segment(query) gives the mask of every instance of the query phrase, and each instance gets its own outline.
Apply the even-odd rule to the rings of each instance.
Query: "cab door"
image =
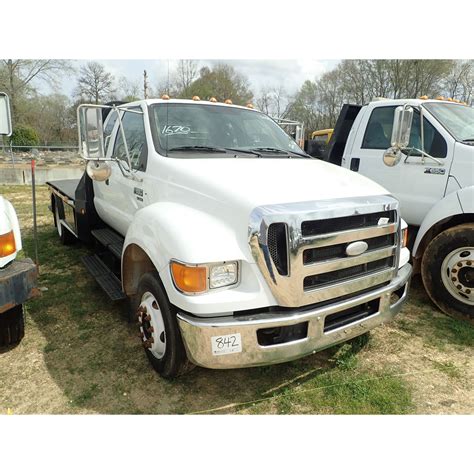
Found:
[[[402,217],[411,225],[420,225],[424,217],[434,204],[444,197],[453,153],[453,142],[448,133],[424,112],[425,116],[423,121],[424,135],[424,148],[426,152],[440,161],[441,165],[428,158],[423,161],[419,152],[404,153],[399,164],[394,167],[386,167],[383,162],[383,154],[390,145],[394,113],[396,106],[380,106],[372,109],[364,119],[360,129],[366,131],[357,135],[350,159],[351,163],[358,162],[358,169],[352,169],[372,179],[383,186],[400,200]],[[421,149],[421,123],[419,110],[415,109],[409,146]]]
[[[104,221],[121,234],[125,235],[135,213],[147,203],[144,190],[144,183],[147,179],[146,172],[148,157],[148,150],[144,122],[144,115],[140,106],[120,112],[123,130],[131,159],[132,169],[130,173],[125,146],[119,124],[115,124],[114,131],[111,136],[106,156],[116,158],[111,162],[112,172],[110,178],[103,182],[95,184],[95,201],[99,214]],[[121,169],[125,170],[125,176]]]

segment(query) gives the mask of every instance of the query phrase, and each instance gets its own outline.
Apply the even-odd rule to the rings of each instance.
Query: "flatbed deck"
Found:
[[[74,201],[75,199],[75,193],[80,180],[81,179],[66,179],[64,180],[60,180],[48,181],[46,184],[55,190],[63,196],[68,198],[69,200]]]

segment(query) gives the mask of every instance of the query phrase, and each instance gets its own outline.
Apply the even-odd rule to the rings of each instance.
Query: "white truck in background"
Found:
[[[22,243],[19,222],[15,211],[12,205],[5,197],[0,195],[0,347],[18,344],[24,336],[24,324],[23,303],[38,293],[36,282],[37,276],[36,265],[29,259],[17,260],[18,253],[22,248]],[[0,91],[0,136],[10,136],[12,132],[10,110],[8,96]]]
[[[215,101],[162,99],[109,106],[82,105],[78,110],[80,151],[88,163],[82,179],[49,182],[52,210],[59,237],[65,245],[77,239],[94,245],[95,253],[84,258],[83,262],[112,300],[128,299],[131,304],[131,320],[139,323],[140,338],[152,366],[164,377],[175,377],[192,364],[219,369],[266,365],[293,360],[355,337],[395,317],[406,299],[411,272],[408,250],[403,246],[405,230],[396,201],[385,189],[368,179],[308,157],[271,118],[253,109]]]
[[[418,99],[377,100],[363,106],[347,104],[343,106],[330,143],[326,160],[359,173],[375,181],[389,190],[400,201],[401,215],[410,225],[408,234],[415,270],[420,271],[424,285],[432,301],[445,313],[457,318],[474,320],[474,108],[458,102],[441,98],[429,100],[423,97]]]

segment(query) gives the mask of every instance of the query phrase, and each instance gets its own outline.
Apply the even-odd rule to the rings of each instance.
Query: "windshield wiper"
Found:
[[[230,150],[232,151],[245,153],[254,155],[260,157],[261,157],[261,154],[255,151],[249,150],[250,149],[232,148],[226,147],[225,150]]]
[[[265,152],[269,152],[281,154],[291,154],[307,158],[312,158],[311,156],[305,153],[303,153],[287,150],[277,148],[269,147],[257,147],[259,148],[254,148],[251,150]]]
[[[191,146],[184,146],[176,147],[169,149],[168,148],[168,152],[173,151],[196,151],[211,152],[215,153],[220,152],[227,153],[226,149],[222,148],[207,146],[189,145]]]

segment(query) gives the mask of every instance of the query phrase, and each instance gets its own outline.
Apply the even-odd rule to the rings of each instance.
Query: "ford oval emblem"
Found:
[[[346,248],[346,252],[347,256],[356,256],[360,255],[365,252],[368,248],[368,244],[364,241],[357,241],[349,244]]]

